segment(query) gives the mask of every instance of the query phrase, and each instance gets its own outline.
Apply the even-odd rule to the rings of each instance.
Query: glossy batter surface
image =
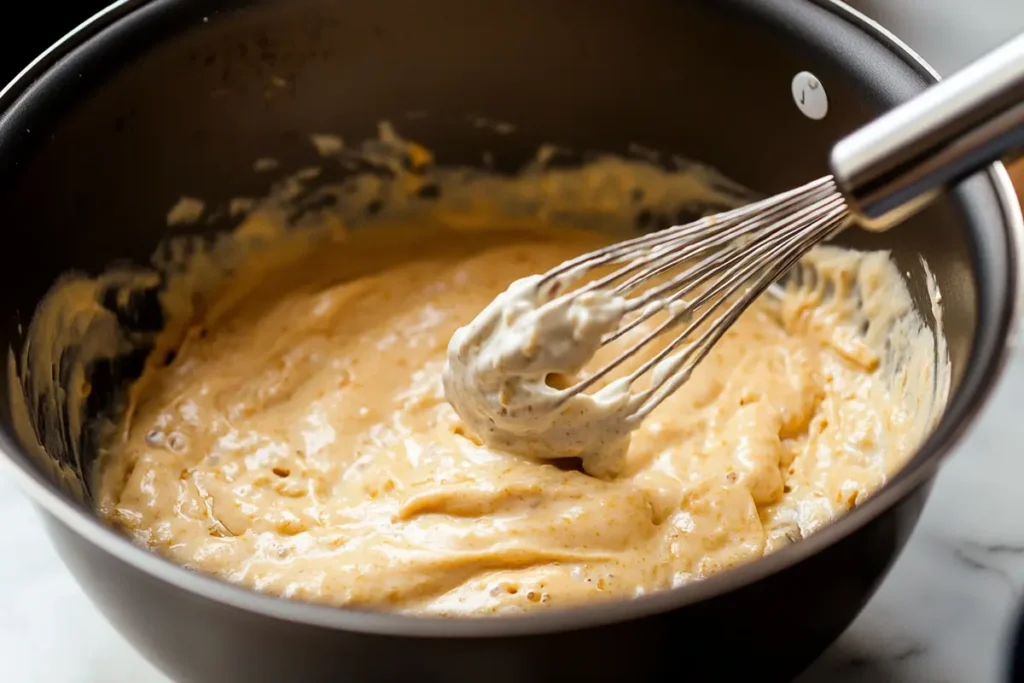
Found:
[[[179,351],[140,381],[122,437],[107,456],[97,492],[100,513],[140,543],[180,563],[268,593],[331,604],[452,615],[546,609],[666,589],[748,561],[815,530],[877,488],[915,448],[913,384],[927,379],[930,360],[887,382],[871,339],[893,334],[893,327],[869,325],[863,314],[893,322],[910,303],[885,253],[863,257],[827,249],[814,256],[823,276],[777,300],[765,297],[732,329],[687,385],[661,405],[632,437],[627,472],[610,481],[587,476],[568,463],[536,461],[484,448],[445,401],[441,378],[449,338],[513,281],[596,247],[604,238],[572,231],[463,231],[416,225],[405,232],[362,231],[266,277],[247,295],[222,306],[215,321],[196,321]],[[897,396],[890,386],[911,387]]]

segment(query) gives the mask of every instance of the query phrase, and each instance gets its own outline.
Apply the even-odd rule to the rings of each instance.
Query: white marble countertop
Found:
[[[920,523],[903,554],[873,600],[848,632],[800,679],[799,683],[917,683],[1003,683],[1007,641],[1024,580],[1024,460],[1019,455],[1024,436],[1021,408],[1024,403],[1024,350],[1017,351],[993,400],[971,434],[943,469]],[[31,505],[10,483],[0,479],[0,516],[8,532],[0,539],[0,658],[4,665],[3,679],[16,683],[166,683],[166,679],[133,651],[88,601],[55,554]]]

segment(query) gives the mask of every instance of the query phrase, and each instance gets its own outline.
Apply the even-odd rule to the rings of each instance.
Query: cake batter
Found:
[[[244,297],[230,297],[205,319],[194,320],[180,349],[163,363],[151,364],[134,392],[121,437],[106,455],[98,487],[99,512],[137,542],[188,567],[274,595],[338,605],[451,616],[517,612],[631,597],[683,584],[754,559],[818,529],[877,489],[910,455],[921,437],[920,399],[931,387],[934,348],[888,255],[818,249],[806,263],[817,275],[789,288],[781,298],[764,297],[740,319],[682,389],[668,399],[632,434],[625,471],[606,479],[589,476],[575,462],[535,460],[486,446],[445,401],[442,378],[448,340],[512,282],[607,243],[608,237],[538,222],[533,228],[457,230],[429,221],[362,231],[262,275]]]
[[[750,196],[707,168],[647,150],[637,159],[600,155],[578,165],[555,163],[564,152],[547,145],[515,176],[434,164],[430,152],[381,123],[378,137],[355,144],[313,139],[318,159],[342,169],[340,182],[317,182],[320,168],[303,168],[277,179],[267,196],[218,203],[187,197],[168,214],[169,235],[147,266],[115,267],[97,275],[71,272],[54,284],[32,316],[22,347],[8,356],[10,409],[20,442],[62,488],[139,544],[180,564],[265,593],[333,605],[450,616],[518,613],[631,597],[695,581],[802,539],[864,499],[903,465],[938,420],[949,392],[949,364],[942,338],[928,331],[889,255],[818,248],[783,289],[759,300],[731,329],[685,385],[631,432],[624,459],[597,477],[584,472],[578,459],[543,460],[514,443],[491,447],[445,400],[443,377],[449,340],[512,283],[634,231],[712,207],[736,207]],[[188,226],[227,215],[245,218],[238,227],[210,239]],[[927,281],[935,319],[941,319],[934,282]]]

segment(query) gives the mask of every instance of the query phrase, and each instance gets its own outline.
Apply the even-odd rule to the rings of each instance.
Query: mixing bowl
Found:
[[[183,194],[216,204],[266,191],[266,177],[251,172],[254,158],[276,157],[285,171],[319,163],[307,136],[328,131],[351,141],[372,137],[380,120],[401,121],[401,133],[430,147],[442,164],[476,164],[487,149],[501,172],[518,169],[543,144],[625,154],[634,143],[704,161],[745,186],[770,194],[825,174],[831,142],[935,81],[935,75],[899,41],[841,3],[828,0],[606,0],[434,0],[135,0],[115,3],[70,34],[30,65],[0,96],[0,212],[7,230],[0,284],[1,342],[13,350],[3,376],[11,384],[27,321],[52,282],[69,269],[95,273],[114,262],[146,262],[167,231],[166,211]],[[998,164],[965,182],[911,222],[884,235],[848,230],[841,242],[863,248],[890,248],[931,325],[922,256],[943,292],[942,326],[952,367],[952,397],[939,426],[899,474],[857,509],[813,536],[754,563],[676,589],[630,601],[519,617],[445,620],[335,609],[263,596],[180,568],[133,545],[99,521],[42,459],[34,441],[42,434],[51,458],[67,460],[67,409],[56,394],[30,434],[15,431],[8,394],[0,400],[0,460],[34,502],[60,554],[89,597],[136,648],[177,681],[358,681],[785,680],[804,668],[845,629],[872,594],[912,532],[939,464],[970,425],[1001,371],[1017,313],[1022,221],[1004,170]],[[138,354],[89,367],[91,414],[104,412],[113,390],[139,374]],[[162,323],[154,297],[109,303],[126,327],[147,328]],[[473,115],[514,122],[512,135],[466,124]],[[233,227],[226,218],[194,229],[212,232]],[[85,470],[96,453],[93,442],[82,441]],[[806,108],[806,87],[814,83],[813,101],[828,107]]]

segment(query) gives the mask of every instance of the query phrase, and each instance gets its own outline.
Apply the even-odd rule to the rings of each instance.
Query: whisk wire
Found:
[[[805,236],[782,257],[773,263],[751,286],[714,321],[706,333],[684,348],[669,364],[662,373],[666,378],[660,383],[656,377],[652,387],[638,395],[640,403],[633,415],[634,420],[642,420],[667,397],[687,381],[694,370],[726,332],[753,302],[757,298],[799,261],[816,244],[834,234],[838,226],[844,222],[845,208],[841,208],[829,212],[810,226]],[[700,317],[691,324],[658,354],[644,365],[643,371],[634,373],[629,382],[635,381],[643,372],[655,368],[699,329],[702,324],[725,302],[739,290],[746,278],[739,277],[724,296],[713,306],[706,309]]]
[[[663,311],[668,317],[629,348],[574,385],[561,391],[560,404],[597,384],[669,330],[685,323],[685,328],[655,354],[618,381],[630,386],[647,373],[654,373],[649,387],[631,397],[635,409],[631,419],[640,420],[682,385],[715,344],[750,304],[800,260],[811,248],[844,227],[848,218],[847,205],[829,176],[781,194],[687,224],[613,245],[564,263],[542,276],[537,288],[551,287],[566,280],[574,281],[601,266],[624,264],[619,268],[576,289],[563,292],[554,300],[560,303],[586,292],[605,290],[627,299],[623,324],[602,339],[604,346],[626,335]],[[645,284],[681,268],[680,272],[645,290],[637,291]],[[697,291],[692,301],[685,298]]]

